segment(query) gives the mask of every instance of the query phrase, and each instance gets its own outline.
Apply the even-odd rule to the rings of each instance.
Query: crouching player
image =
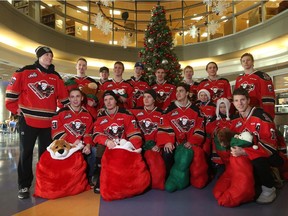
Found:
[[[164,118],[168,119],[176,135],[176,143],[177,145],[174,157],[175,162],[170,172],[170,174],[165,184],[165,190],[172,192],[187,187],[189,183],[195,187],[200,188],[204,187],[208,181],[208,166],[202,146],[204,139],[204,122],[203,117],[201,117],[199,109],[189,101],[188,97],[189,93],[189,85],[182,83],[177,86],[176,91],[176,96],[177,100],[171,103],[171,104],[164,112]],[[190,176],[188,175],[190,170]]]
[[[155,106],[157,94],[154,89],[150,89],[144,91],[143,99],[144,107],[138,107],[130,111],[135,115],[135,117],[144,137],[145,143],[143,146],[145,152],[144,156],[150,172],[152,179],[152,183],[151,187],[155,189],[164,189],[165,180],[169,173],[174,161],[173,156],[175,134],[167,119],[163,118],[161,109]]]

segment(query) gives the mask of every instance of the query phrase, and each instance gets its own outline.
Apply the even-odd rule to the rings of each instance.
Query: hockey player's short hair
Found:
[[[250,97],[250,96],[247,90],[242,87],[240,87],[238,88],[233,91],[233,99],[235,95],[242,95],[245,96],[248,100]]]

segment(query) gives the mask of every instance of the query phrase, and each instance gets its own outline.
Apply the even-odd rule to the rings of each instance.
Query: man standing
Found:
[[[163,110],[165,110],[170,104],[172,102],[176,99],[176,87],[173,85],[169,83],[165,80],[166,73],[164,68],[160,67],[158,67],[155,72],[156,80],[157,81],[153,84],[152,82],[152,89],[156,90],[157,96],[155,105]]]
[[[108,80],[109,76],[109,69],[106,67],[104,66],[100,68],[99,71],[100,77],[99,84],[101,85]]]
[[[254,170],[256,181],[256,187],[258,182],[261,185],[262,192],[255,202],[262,203],[270,203],[274,201],[276,197],[276,190],[274,186],[274,180],[269,166],[273,166],[277,167],[283,165],[283,159],[279,155],[277,151],[277,142],[275,125],[270,115],[264,112],[262,108],[252,107],[249,105],[250,101],[250,97],[247,91],[241,87],[233,91],[233,102],[235,107],[239,112],[231,121],[231,127],[232,131],[239,133],[247,131],[254,135],[255,139],[253,146],[244,148],[240,147],[235,147],[231,148],[231,154],[236,157],[238,156],[245,155],[251,160]]]
[[[56,72],[52,63],[53,57],[53,51],[48,47],[41,46],[36,49],[36,53],[38,60],[32,65],[25,66],[14,73],[8,86],[6,92],[6,108],[14,114],[20,115],[19,121],[20,139],[20,156],[18,166],[18,188],[19,186],[18,199],[24,199],[29,198],[29,191],[33,178],[32,163],[34,146],[37,138],[38,138],[38,152],[39,158],[46,148],[52,141],[51,136],[51,121],[52,117],[55,113],[57,106],[57,100],[64,104],[68,103],[68,94],[63,81],[58,73]]]
[[[275,93],[273,83],[270,76],[266,73],[254,69],[254,59],[251,53],[246,53],[241,56],[240,62],[244,70],[244,74],[236,78],[235,89],[241,87],[247,90],[249,94],[250,98],[250,102],[251,106],[258,106],[262,108],[266,112],[274,119],[275,115]]]
[[[193,67],[192,67],[188,65],[188,66],[185,67],[183,71],[184,75],[184,80],[182,81],[190,86],[189,99],[193,104],[196,103],[197,99],[197,90],[199,83],[194,81],[192,78],[193,78],[194,72]]]
[[[85,58],[79,58],[76,65],[77,75],[69,79],[65,82],[65,84],[69,92],[72,89],[79,88],[81,91],[83,87],[84,87],[89,89],[90,87],[92,93],[94,89],[95,94],[85,94],[84,93],[85,97],[83,101],[84,102],[84,106],[90,113],[94,119],[97,117],[97,112],[99,104],[99,101],[96,96],[96,93],[99,87],[94,79],[90,77],[86,76],[87,64],[87,62]]]
[[[103,85],[100,86],[100,89],[103,93],[107,90],[112,90],[118,96],[119,102],[119,106],[122,107],[128,108],[132,108],[132,104],[133,88],[129,83],[122,78],[122,77],[124,70],[124,65],[122,62],[118,61],[114,63],[114,78],[111,80],[106,81]]]
[[[142,107],[143,105],[143,92],[148,89],[150,89],[150,87],[146,81],[145,82],[142,76],[144,68],[144,65],[140,62],[136,62],[134,69],[134,76],[131,77],[131,79],[127,80],[132,86],[134,90],[133,93],[133,107]]]

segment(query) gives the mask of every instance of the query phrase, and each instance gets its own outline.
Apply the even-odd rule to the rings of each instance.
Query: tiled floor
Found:
[[[217,216],[227,215],[232,216],[265,216],[276,215],[283,216],[288,215],[288,207],[287,203],[288,191],[287,183],[281,191],[279,191],[277,200],[271,204],[267,205],[259,205],[255,203],[248,203],[236,208],[225,208],[218,205],[212,194],[212,190],[214,182],[210,183],[206,188],[200,190],[190,187],[184,190],[173,193],[162,191],[151,190],[144,194],[136,197],[118,201],[107,202],[103,200],[97,195],[90,191],[85,192],[76,196],[69,197],[48,201],[44,199],[32,197],[26,200],[19,200],[17,197],[17,164],[19,151],[18,144],[18,136],[15,134],[0,134],[0,215],[3,216],[16,214],[21,216],[26,215],[70,215],[93,215],[108,216],[170,216],[183,216],[187,215],[202,216],[210,215]],[[34,163],[37,163],[37,154],[34,155]],[[33,194],[33,187],[31,191]]]

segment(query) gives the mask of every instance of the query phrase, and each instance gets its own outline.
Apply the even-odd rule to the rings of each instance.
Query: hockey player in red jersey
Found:
[[[230,84],[228,80],[224,78],[219,77],[217,74],[218,69],[218,65],[214,62],[209,62],[206,66],[206,70],[208,74],[208,76],[206,79],[202,80],[198,86],[198,91],[201,89],[206,89],[212,93],[211,96],[211,100],[214,104],[220,98],[224,97],[231,101],[232,97]]]
[[[83,58],[79,58],[76,65],[77,75],[69,79],[65,82],[65,85],[68,91],[68,92],[72,89],[79,88],[80,90],[84,87],[85,88],[89,88],[94,87],[95,93],[96,94],[85,94],[85,97],[83,101],[84,102],[84,106],[90,113],[95,120],[97,116],[97,111],[99,107],[99,101],[96,95],[97,92],[99,87],[94,79],[86,75],[87,65],[87,60]],[[90,86],[92,87],[87,87]]]
[[[106,152],[107,148],[111,150],[115,148],[119,144],[119,140],[124,139],[130,141],[135,149],[141,148],[142,144],[142,140],[141,133],[139,129],[135,118],[132,113],[124,108],[117,105],[118,97],[112,90],[107,90],[103,96],[105,107],[98,115],[96,122],[94,124],[93,140],[96,144],[97,150],[96,152],[97,156],[97,161],[96,163],[99,169],[97,170],[98,174],[98,180],[94,188],[94,193],[100,193],[100,184],[101,180],[99,180],[101,172],[101,162],[104,151]],[[121,154],[116,158],[122,161]],[[108,154],[114,154],[110,150]],[[104,192],[106,195],[107,191]],[[114,180],[117,181],[117,179]]]
[[[250,98],[250,106],[256,106],[260,107],[274,119],[275,115],[275,95],[273,83],[269,75],[264,72],[259,71],[254,69],[254,59],[251,53],[246,53],[241,56],[240,62],[244,70],[244,74],[237,77],[235,85],[235,89],[241,87],[247,90],[249,94]]]
[[[157,94],[156,103],[155,105],[163,110],[165,110],[170,104],[172,102],[176,99],[176,87],[173,85],[167,82],[165,79],[166,74],[164,68],[158,67],[155,72],[156,79],[156,83],[152,83],[152,89],[154,89],[155,90]]]
[[[87,166],[82,153],[86,155],[90,154],[90,149],[93,144],[92,137],[93,119],[89,112],[82,106],[83,94],[79,89],[71,89],[69,93],[69,98],[70,104],[60,109],[55,116],[53,116],[51,125],[53,142],[42,155],[39,162],[37,163],[36,174],[35,196],[51,199],[53,199],[77,194],[89,189],[87,178],[86,169]],[[55,145],[55,143],[59,143],[63,141],[63,149],[61,145]]]
[[[118,94],[119,105],[120,107],[129,108],[127,109],[132,108],[133,86],[132,88],[131,84],[124,80],[122,77],[124,70],[124,63],[118,61],[114,63],[114,78],[111,80],[106,81],[106,82],[101,85],[100,90],[104,92],[108,90],[112,90],[117,96]]]
[[[208,181],[208,166],[202,146],[204,139],[204,120],[200,113],[199,109],[188,100],[189,89],[189,85],[182,83],[177,86],[176,91],[176,96],[177,100],[172,103],[164,112],[164,118],[167,118],[175,132],[177,145],[175,153],[175,162],[172,168],[169,176],[165,184],[165,189],[171,192],[185,188],[189,183],[189,178],[191,184],[195,187],[200,188],[204,187]],[[189,168],[190,170],[190,179],[189,176]],[[180,165],[178,165],[183,163],[186,165]]]
[[[233,102],[235,107],[239,113],[231,121],[231,130],[237,133],[247,131],[254,134],[255,139],[253,147],[248,147],[244,148],[238,147],[231,148],[231,154],[236,157],[246,155],[252,162],[255,172],[256,184],[258,180],[262,191],[262,192],[256,201],[259,203],[272,203],[276,197],[276,190],[274,186],[274,181],[271,173],[270,166],[280,167],[283,163],[283,159],[279,155],[277,151],[277,139],[275,125],[269,114],[267,114],[263,109],[256,107],[249,106],[250,97],[247,91],[241,87],[233,91]]]
[[[173,163],[173,155],[175,135],[173,130],[168,120],[162,116],[162,110],[154,105],[156,100],[157,94],[153,89],[149,89],[144,91],[144,107],[138,107],[131,110],[135,117],[144,137],[145,143],[143,147],[145,151],[144,156],[149,167],[152,179],[152,188],[160,189],[164,189],[165,178],[169,173]],[[163,156],[163,159],[160,157]]]
[[[192,67],[188,65],[183,69],[184,77],[183,82],[189,85],[190,86],[189,99],[193,104],[196,103],[197,99],[197,90],[199,83],[195,81],[192,79],[194,74],[194,72],[193,67]]]
[[[19,185],[18,199],[24,199],[29,198],[29,191],[33,178],[32,163],[34,146],[37,138],[39,138],[38,148],[39,158],[52,141],[51,136],[51,120],[56,111],[58,100],[63,104],[68,103],[68,95],[62,79],[55,69],[52,63],[53,57],[53,51],[48,47],[41,46],[36,49],[37,61],[32,65],[25,66],[14,73],[7,87],[5,104],[7,109],[14,114],[20,115],[19,120],[20,146],[20,156],[18,166],[18,187]]]
[[[141,62],[137,62],[135,63],[134,72],[134,76],[132,76],[131,79],[126,80],[132,85],[133,89],[133,107],[141,107],[144,105],[143,102],[143,94],[145,90],[150,89],[150,87],[147,82],[143,79],[142,75],[144,71],[144,66]]]

